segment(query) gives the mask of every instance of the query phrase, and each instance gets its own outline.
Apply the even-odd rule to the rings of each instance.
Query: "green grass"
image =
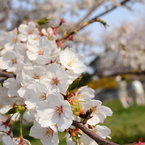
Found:
[[[129,143],[138,142],[139,138],[143,138],[144,142],[145,140],[145,106],[137,106],[136,104],[132,104],[129,108],[126,109],[122,107],[120,102],[117,98],[116,100],[104,102],[103,104],[106,105],[111,108],[113,112],[113,116],[109,117],[106,119],[104,124],[111,129],[111,133],[112,132],[110,136],[113,138],[110,140],[119,144],[124,144]]]
[[[102,104],[105,105],[111,108],[113,112],[113,116],[107,118],[103,124],[101,125],[105,125],[112,130],[110,135],[112,139],[110,140],[117,143],[121,145],[125,145],[123,144],[138,142],[138,141],[142,137],[144,142],[145,140],[145,106],[137,106],[136,104],[132,104],[131,107],[130,107],[126,109],[122,107],[120,102],[118,99],[114,99],[116,100],[102,102],[104,103]],[[34,145],[41,145],[40,141],[32,138],[28,136],[29,132],[30,126],[24,126],[24,137],[30,140],[31,144]],[[65,135],[64,133],[60,133],[59,135],[60,141],[59,145],[66,145],[65,139],[64,136]],[[17,134],[18,136],[18,128],[19,124],[18,123],[14,132],[16,136]]]

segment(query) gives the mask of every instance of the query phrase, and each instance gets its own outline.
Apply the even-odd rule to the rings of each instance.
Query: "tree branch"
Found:
[[[98,143],[100,145],[119,145],[117,144],[112,142],[104,139],[99,136],[96,134],[95,134],[92,132],[86,127],[80,123],[74,120],[73,121],[72,125],[80,129],[91,138],[97,142],[95,143]]]
[[[59,38],[55,41],[58,42],[64,40],[65,40],[70,36],[74,34],[82,29],[88,25],[83,26],[83,23],[80,27],[79,25],[78,28],[76,28],[64,36],[60,38]],[[95,20],[104,15],[112,11],[117,8],[117,6],[113,6],[112,8],[98,15],[92,19],[91,19],[87,22],[91,21],[92,23],[97,21],[95,21]],[[120,5],[122,6],[126,4],[126,3],[130,1],[131,0],[125,0],[121,2]]]
[[[101,14],[98,15],[93,18],[94,19],[98,18],[112,11],[117,8],[117,6],[113,6],[112,8],[106,11],[101,13]],[[130,1],[131,0],[124,0],[119,4],[122,6],[126,4],[126,3]]]
[[[6,79],[10,78],[14,78],[15,76],[16,75],[5,72],[1,70],[0,71],[0,83],[3,83]]]
[[[98,72],[90,75],[88,74],[84,76],[87,77],[97,76],[101,78],[104,77],[111,77],[119,75],[129,75],[127,74],[132,75],[143,75],[141,74],[145,75],[145,71],[128,71],[124,72],[117,72],[111,73],[107,75],[104,75],[103,72]]]
[[[88,25],[95,22],[99,22],[103,24],[105,26],[108,24],[102,20],[98,18],[94,18],[96,19],[90,19],[89,21],[85,22],[79,27],[67,34],[61,38],[59,38],[55,41],[58,42],[65,40],[70,36],[76,33],[80,30],[87,26]]]
[[[1,70],[0,71],[0,77],[13,78],[14,76],[14,74],[12,74],[5,72]]]
[[[83,21],[84,23],[84,20],[88,18],[92,13],[92,12],[96,10],[96,8],[100,6],[103,2],[99,2],[101,3],[97,3],[93,6],[92,7],[82,19],[74,26],[75,27],[71,29],[73,30],[79,27],[79,26]]]

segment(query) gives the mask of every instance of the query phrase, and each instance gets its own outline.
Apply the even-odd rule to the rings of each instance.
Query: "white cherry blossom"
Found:
[[[13,140],[12,137],[6,134],[2,137],[2,141],[3,145],[16,145]]]
[[[18,39],[21,41],[27,41],[29,35],[34,34],[38,34],[39,32],[37,27],[36,29],[36,23],[32,22],[28,22],[28,25],[24,24],[21,24],[18,29],[20,34],[18,35]]]
[[[83,55],[78,53],[78,54],[73,52],[71,49],[67,48],[65,50],[60,53],[60,60],[61,64],[69,70],[73,71],[74,73],[79,74],[85,71],[86,70],[86,66],[84,64],[84,57]]]
[[[17,32],[18,34],[16,27],[14,30],[7,32],[3,35],[3,38],[6,43],[5,42],[4,48],[1,52],[2,55],[9,50],[13,50],[18,41],[17,38]]]
[[[107,135],[109,135],[111,133],[109,128],[108,128],[105,126],[96,125],[95,128],[90,129],[90,131],[96,134],[105,139],[107,137],[111,138]],[[98,145],[94,140],[84,133],[82,131],[82,135],[81,138],[84,142],[86,145]]]
[[[38,43],[41,36],[36,34],[32,34],[28,36],[28,44],[30,45],[34,45]]]
[[[17,63],[20,61],[18,60],[23,60],[24,58],[24,57],[11,50],[9,51],[8,51],[1,57],[0,58],[0,65],[1,63],[0,67],[1,69],[5,69],[9,72],[15,72]]]
[[[34,67],[30,66],[24,66],[24,68],[22,72],[22,83],[27,84],[34,82],[39,82],[41,75],[42,77],[45,73],[45,68],[41,66],[32,66]]]
[[[40,82],[45,84],[47,87],[47,88],[53,92],[60,92],[64,94],[65,94],[68,86],[68,78],[66,72],[58,65],[53,63],[53,64],[48,65],[46,68],[46,74],[44,75],[40,78]]]
[[[50,40],[54,40],[55,36],[52,28],[50,27],[46,29],[42,29],[42,31],[41,31],[43,35],[48,36],[46,37]]]
[[[30,84],[26,87],[24,91],[25,91],[24,95],[20,96],[25,100],[25,103],[27,107],[27,109],[32,109],[41,101],[42,101],[46,100],[49,92],[44,84],[43,84],[36,82],[32,84]],[[20,91],[21,91],[23,90],[19,90],[19,94],[21,95]]]
[[[86,86],[79,88],[76,93],[76,95],[80,101],[87,101],[93,99],[95,96],[95,91],[93,89],[89,88]]]
[[[43,127],[48,127],[52,125],[57,125],[59,131],[63,131],[71,126],[72,122],[72,113],[70,105],[68,102],[69,101],[64,100],[63,96],[58,93],[53,93],[55,94],[51,94],[48,96],[48,100],[39,104],[38,103],[37,112],[37,120],[39,124]]]
[[[3,136],[6,135],[8,135],[6,134],[10,131],[10,127],[4,123],[5,122],[0,121],[0,141],[2,141]]]
[[[14,74],[14,78],[10,78],[4,81],[2,86],[0,86],[0,115],[7,115],[8,118],[4,124],[0,124],[0,140],[5,145],[19,145],[21,141],[29,145],[31,145],[29,141],[21,138],[21,135],[17,137],[12,136],[11,128],[9,128],[9,120],[12,125],[22,117],[28,123],[34,123],[29,135],[41,140],[43,145],[51,144],[52,145],[58,145],[59,142],[58,137],[58,132],[68,131],[67,136],[67,143],[73,145],[77,143],[81,145],[85,142],[89,145],[93,145],[94,142],[88,138],[87,142],[85,136],[80,130],[78,136],[79,138],[84,138],[84,141],[81,139],[76,142],[71,137],[70,129],[74,129],[72,127],[73,120],[77,120],[79,122],[86,117],[82,114],[82,119],[80,113],[85,113],[89,110],[93,112],[89,115],[93,117],[86,122],[90,125],[96,125],[91,131],[99,135],[104,138],[106,138],[110,132],[109,129],[97,125],[98,123],[102,123],[106,117],[112,115],[111,109],[102,105],[101,101],[97,100],[93,100],[94,96],[94,90],[86,86],[79,88],[75,93],[74,90],[70,90],[70,86],[74,80],[80,76],[85,71],[86,67],[84,63],[84,55],[75,52],[70,48],[63,49],[58,47],[60,45],[53,39],[57,38],[54,28],[41,28],[34,22],[30,22],[27,24],[21,24],[18,29],[15,29],[9,32],[2,32],[0,35],[0,49],[4,49],[0,53],[0,69]]]
[[[11,109],[15,101],[15,98],[12,98],[8,97],[8,89],[4,87],[0,86],[0,113],[4,114],[9,110]]]
[[[15,52],[16,52],[22,56],[24,57],[24,58],[23,62],[27,63],[31,61],[29,60],[27,54],[26,53],[28,49],[26,44],[24,43],[17,43],[17,45],[15,45]],[[21,61],[22,61],[22,60],[21,59]]]
[[[91,125],[95,125],[99,123],[103,123],[105,118],[108,116],[112,116],[112,112],[110,108],[102,105],[101,106],[102,102],[98,100],[89,100],[91,101],[87,101],[87,102],[84,106],[84,110],[86,111],[90,109],[92,110],[91,116],[93,117],[91,118],[86,122]]]
[[[34,124],[31,128],[30,133],[29,135],[35,138],[40,139],[40,141],[41,141],[43,145],[49,145],[47,144],[52,145],[58,145],[59,141],[58,139],[58,135],[57,128],[55,126],[45,127],[41,127],[38,123],[34,123]]]
[[[25,145],[31,145],[31,144],[27,139],[18,137],[14,137],[13,139],[14,145],[19,145],[23,143]]]
[[[51,63],[56,61],[57,59],[58,61],[59,51],[60,51],[57,47],[55,41],[51,41],[46,38],[48,37],[43,36],[42,38],[41,36],[38,42],[39,43],[33,44],[28,44],[27,47],[28,45],[28,49],[27,54],[29,59],[34,61],[39,64],[43,64],[43,65]]]
[[[19,82],[15,79],[14,78],[10,78],[6,80],[5,79],[4,85],[3,83],[4,87],[8,88],[8,93],[9,97],[12,96],[18,96],[17,90],[18,92],[18,90],[21,86]]]

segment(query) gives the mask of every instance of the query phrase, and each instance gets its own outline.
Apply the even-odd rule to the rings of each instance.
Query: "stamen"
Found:
[[[63,107],[61,106],[56,106],[56,112],[60,115],[63,111]]]
[[[39,50],[38,53],[38,55],[43,55],[44,53],[44,51],[43,50]]]
[[[59,81],[57,78],[53,78],[55,79],[52,79],[52,84],[57,85],[58,85]]]

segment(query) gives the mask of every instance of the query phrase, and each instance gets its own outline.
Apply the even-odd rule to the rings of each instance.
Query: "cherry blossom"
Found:
[[[84,61],[84,56],[81,54],[75,54],[71,49],[67,48],[62,52],[60,54],[60,61],[62,64],[63,65],[68,69],[73,71],[74,73],[79,74],[85,71],[86,67],[83,63]]]
[[[86,86],[79,88],[76,93],[76,95],[79,99],[81,101],[87,101],[92,99],[96,96],[93,95],[95,95],[95,91],[93,89],[89,88]]]
[[[24,66],[24,68],[22,72],[22,83],[27,84],[34,82],[39,82],[41,75],[42,77],[45,73],[45,68],[41,66],[32,66],[34,67],[28,66]]]
[[[18,92],[18,90],[21,86],[19,82],[13,78],[10,78],[6,80],[3,85],[4,85],[4,87],[8,88],[8,95],[11,96],[18,96],[17,90]]]
[[[98,135],[102,137],[103,138],[109,137],[110,138],[108,135],[110,134],[110,129],[105,126],[96,125],[95,128],[90,129],[91,131],[92,132],[93,132]],[[85,144],[90,145],[99,145],[97,143],[84,133],[83,132],[81,137]]]
[[[26,41],[27,40],[29,35],[36,34],[40,33],[39,32],[37,28],[36,27],[36,23],[32,22],[28,22],[28,25],[24,24],[21,24],[18,29],[20,34],[18,35],[18,39],[22,41]]]
[[[51,64],[47,66],[46,69],[46,74],[44,75],[40,78],[40,82],[45,84],[47,87],[47,88],[53,92],[60,92],[64,94],[66,94],[66,92],[68,85],[68,78],[66,73],[59,65],[55,64]]]
[[[9,51],[7,51],[0,59],[1,66],[0,67],[1,69],[5,69],[9,72],[15,72],[17,63],[20,61],[18,60],[23,60],[24,58],[24,57],[11,50]]]
[[[13,140],[12,137],[9,136],[9,135],[5,135],[2,137],[2,141],[3,145],[16,145]]]
[[[59,141],[58,139],[58,135],[57,128],[55,126],[45,127],[41,127],[38,123],[34,123],[34,124],[31,128],[30,133],[29,135],[38,139],[40,139],[43,145],[47,145],[49,144],[54,145],[58,145]]]
[[[43,127],[48,127],[52,125],[57,125],[59,131],[63,131],[68,128],[69,128],[72,123],[72,112],[70,108],[70,103],[69,105],[68,101],[64,100],[63,96],[57,93],[53,93],[48,96],[48,100],[45,102],[41,102],[43,103],[39,104],[36,110],[37,110],[38,117],[37,118],[39,124]]]
[[[28,24],[21,24],[18,29],[15,29],[9,33],[2,33],[4,38],[10,33],[10,38],[2,43],[0,41],[0,47],[4,49],[0,57],[1,69],[8,75],[10,72],[12,77],[5,80],[0,87],[0,114],[6,116],[6,120],[0,124],[0,140],[3,144],[7,145],[11,144],[16,145],[24,143],[30,145],[30,142],[22,137],[22,131],[18,137],[12,136],[13,130],[10,125],[19,121],[23,124],[23,121],[35,124],[31,127],[30,136],[39,139],[43,145],[47,144],[56,145],[59,143],[58,136],[58,132],[67,132],[67,140],[68,144],[79,143],[83,145],[83,140],[80,138],[84,136],[80,130],[72,125],[75,120],[81,122],[83,120],[90,125],[96,125],[101,122],[103,122],[106,117],[112,115],[112,111],[107,107],[101,105],[101,101],[97,100],[93,100],[94,96],[94,90],[86,86],[78,88],[75,82],[79,82],[80,75],[85,71],[86,67],[84,63],[84,55],[77,53],[70,48],[62,49],[55,40],[57,33],[53,32],[58,28],[37,28],[39,25],[33,22],[29,22]],[[110,133],[107,129],[102,128],[96,132],[105,138]],[[92,116],[86,120],[88,110],[93,112],[89,115]],[[74,133],[79,139],[75,140]],[[15,38],[15,42],[11,42],[13,37]],[[100,131],[104,129],[106,134]],[[7,46],[11,45],[11,47]]]
[[[91,118],[86,122],[91,125],[95,125],[99,123],[103,123],[104,119],[108,116],[112,116],[112,112],[110,108],[102,105],[101,106],[102,102],[98,100],[91,100],[87,102],[84,106],[84,110],[86,111],[90,109],[92,110],[92,118]]]
[[[36,82],[32,84],[30,84],[27,86],[28,87],[23,90],[22,89],[18,91],[20,96],[25,100],[25,103],[27,107],[27,109],[31,109],[35,107],[36,107],[37,104],[41,101],[42,101],[46,100],[49,92],[44,84],[43,84]],[[26,92],[21,92],[21,91],[25,91]]]

